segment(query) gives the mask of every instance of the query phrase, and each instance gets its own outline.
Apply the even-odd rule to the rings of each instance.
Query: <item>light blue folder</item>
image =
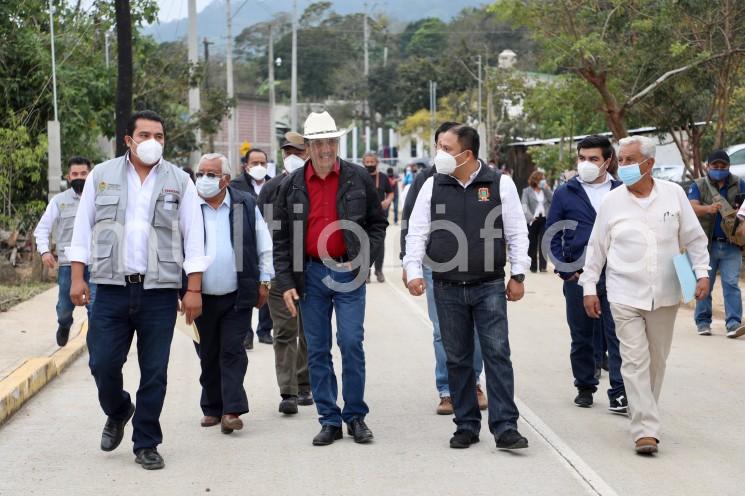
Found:
[[[673,260],[679,282],[681,287],[683,300],[686,304],[695,298],[696,282],[697,283],[695,274],[687,254],[683,253],[674,257]]]

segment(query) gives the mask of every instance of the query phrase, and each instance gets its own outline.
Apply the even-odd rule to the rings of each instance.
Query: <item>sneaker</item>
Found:
[[[697,331],[698,335],[703,336],[709,336],[712,334],[711,327],[708,325],[697,326]]]
[[[480,384],[477,384],[476,389],[477,399],[480,411],[481,410],[486,410],[488,407],[488,401],[486,396],[482,389]]]
[[[499,449],[507,450],[520,449],[528,448],[528,440],[515,429],[509,429],[501,434],[496,440],[496,447]]]
[[[577,395],[574,400],[574,404],[579,407],[588,408],[592,406],[593,402],[593,392],[590,390],[579,390]]]
[[[474,444],[479,442],[479,435],[473,432],[467,430],[463,430],[459,429],[454,434],[450,440],[450,447],[454,449],[465,449],[470,447],[470,445]]]
[[[445,396],[440,398],[440,402],[435,412],[439,415],[453,415],[454,411],[451,396]]]
[[[65,328],[59,325],[56,335],[56,339],[58,346],[63,347],[67,344],[69,336],[70,328]]]
[[[726,336],[732,339],[741,337],[741,336],[745,335],[745,325],[740,325],[738,326],[727,330]]]
[[[610,400],[609,405],[609,411],[616,414],[623,415],[628,415],[628,401],[624,394]]]

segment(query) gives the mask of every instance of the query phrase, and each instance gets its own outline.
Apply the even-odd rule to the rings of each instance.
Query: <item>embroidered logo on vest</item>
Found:
[[[480,187],[478,190],[478,201],[482,202],[486,202],[490,201],[490,189],[487,187]]]

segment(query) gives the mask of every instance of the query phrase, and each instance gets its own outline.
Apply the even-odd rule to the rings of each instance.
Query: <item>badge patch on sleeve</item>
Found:
[[[490,189],[487,187],[482,187],[478,189],[478,201],[482,202],[486,202],[490,201]]]

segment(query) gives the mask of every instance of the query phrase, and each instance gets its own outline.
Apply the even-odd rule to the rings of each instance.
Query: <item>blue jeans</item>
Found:
[[[300,301],[300,313],[307,343],[308,365],[312,391],[321,424],[340,426],[357,418],[364,418],[369,410],[364,400],[365,380],[365,358],[363,346],[366,287],[364,278],[361,285],[350,291],[339,290],[334,284],[347,284],[354,280],[354,273],[333,270],[318,262],[310,261],[305,266],[306,290]],[[337,332],[336,338],[342,357],[342,394],[344,401],[343,411],[337,406],[338,388],[331,355],[332,341],[331,317],[334,310],[336,314]]]
[[[598,367],[596,346],[598,335],[604,335],[608,350],[608,359],[610,386],[607,392],[609,399],[613,399],[625,393],[624,383],[621,374],[621,358],[619,348],[619,342],[615,332],[615,326],[607,297],[604,280],[601,280],[597,286],[597,291],[601,306],[601,316],[598,320],[588,317],[584,308],[583,297],[583,289],[576,281],[565,281],[563,291],[566,303],[567,323],[570,329],[571,341],[570,358],[575,387],[579,390],[589,390],[594,393],[597,389],[599,382],[594,375],[596,364]]]
[[[739,278],[742,262],[742,250],[736,246],[722,241],[713,241],[709,249],[711,269],[709,273],[710,287],[714,287],[717,271],[721,274],[725,311],[726,329],[730,330],[739,326],[742,319],[742,305],[741,292],[739,288]],[[696,302],[694,321],[698,327],[707,327],[711,325],[712,319],[712,298],[710,293],[706,299]]]
[[[436,387],[440,397],[445,397],[450,396],[450,392],[448,382],[448,371],[446,363],[446,354],[443,346],[433,288],[432,269],[423,265],[423,271],[425,283],[428,312],[429,317],[433,325],[433,341],[435,353],[435,373]],[[478,383],[483,367],[483,361],[478,337],[478,333],[474,333],[474,356],[473,365],[476,383]]]
[[[443,343],[447,356],[448,378],[455,416],[454,421],[460,430],[466,430],[479,434],[481,425],[481,416],[476,395],[473,365],[474,345],[474,327],[479,336],[486,374],[486,386],[488,394],[489,429],[496,438],[508,429],[516,429],[519,413],[514,400],[514,378],[510,355],[505,288],[504,279],[466,286],[435,282],[434,290]]]
[[[136,399],[136,410],[133,420],[133,433],[134,451],[145,448],[154,448],[162,442],[162,434],[159,419],[166,393],[167,373],[171,345],[177,313],[178,293],[176,289],[156,289],[144,290],[142,284],[130,284],[126,286],[105,285],[101,284],[94,304],[93,323],[86,338],[90,354],[89,365],[97,386],[100,405],[107,416],[117,420],[125,419],[131,402],[130,394],[123,389],[122,367],[126,361],[135,332],[137,332],[137,355],[140,371],[140,381]]]
[[[67,265],[58,266],[58,272],[57,279],[59,291],[56,309],[59,327],[68,330],[72,327],[73,321],[73,312],[75,307],[70,298],[71,278],[71,266]],[[95,299],[96,289],[96,284],[89,284],[91,301],[86,306],[88,314],[89,324],[91,319],[93,304]],[[86,266],[84,273],[85,283],[89,283],[89,272]]]

